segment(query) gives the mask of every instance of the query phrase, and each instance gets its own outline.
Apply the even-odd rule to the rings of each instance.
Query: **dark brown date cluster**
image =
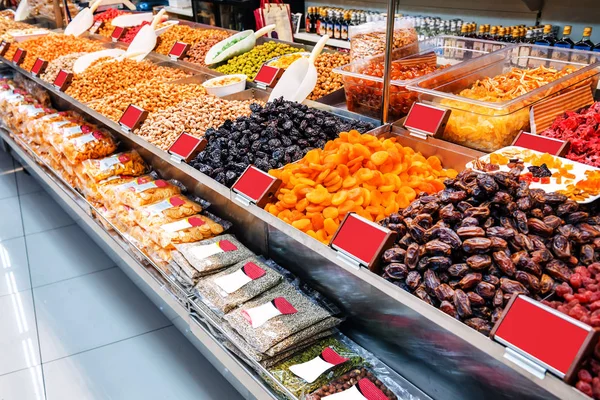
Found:
[[[435,195],[421,196],[408,207],[382,221],[383,225],[399,233],[397,244],[383,254],[383,277],[485,335],[489,335],[494,323],[501,317],[504,307],[514,293],[525,294],[539,301],[553,294],[557,284],[569,281],[575,267],[590,264],[599,258],[596,238],[600,236],[599,218],[562,194],[548,193],[540,189],[530,189],[527,182],[519,181],[520,168],[515,168],[508,172],[497,172],[489,175],[466,170],[453,179],[445,181],[446,189]]]
[[[349,389],[358,383],[361,379],[366,378],[370,380],[389,400],[397,400],[397,396],[384,385],[382,381],[375,377],[373,373],[364,368],[358,368],[349,372],[328,384],[323,386],[319,389],[307,397],[307,400],[319,400],[324,397],[339,393]]]

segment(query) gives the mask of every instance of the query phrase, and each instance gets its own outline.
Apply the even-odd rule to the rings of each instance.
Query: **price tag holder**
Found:
[[[120,38],[122,38],[125,33],[126,29],[126,28],[116,26],[111,34],[111,38],[113,42],[117,42]]]
[[[190,45],[186,43],[178,41],[176,41],[169,52],[169,57],[175,61],[182,59],[187,53],[190,48]]]
[[[96,34],[100,28],[104,25],[104,21],[96,21],[89,30],[89,33],[92,34]]]
[[[521,131],[511,145],[529,149],[557,156],[564,156],[570,148],[570,142],[552,138],[545,137],[527,132]]]
[[[171,158],[178,162],[184,161],[188,163],[196,157],[206,147],[207,143],[206,139],[195,137],[185,132],[183,132],[175,141],[168,150],[168,153],[171,154]]]
[[[266,65],[263,64],[255,77],[254,82],[258,87],[264,90],[268,87],[273,88],[277,83],[284,71],[282,69]]]
[[[8,50],[9,46],[9,43],[3,40],[3,41],[0,42],[0,56],[4,56]]]
[[[60,70],[55,79],[53,84],[59,91],[63,91],[63,92],[67,89],[71,82],[73,77],[73,74],[64,70]]]
[[[25,59],[26,55],[26,51],[20,48],[18,48],[14,54],[12,60],[16,65],[20,66],[23,62]]]
[[[361,266],[367,267],[372,271],[377,272],[379,261],[383,252],[391,247],[395,241],[397,233],[364,218],[354,213],[348,213],[333,236],[330,247],[337,251],[340,258],[351,265],[357,268]]]
[[[231,189],[233,193],[233,199],[239,203],[247,206],[251,204],[255,204],[262,208],[268,203],[274,200],[277,192],[282,183],[282,181],[267,173],[262,171],[254,166],[250,164],[234,184]]]
[[[139,128],[144,121],[148,117],[148,112],[140,107],[130,104],[126,109],[119,120],[119,124],[127,133],[134,131]]]
[[[48,62],[40,58],[37,58],[34,64],[31,69],[31,74],[34,76],[38,76],[44,73],[48,65]]]
[[[428,135],[435,137],[443,133],[450,115],[450,110],[436,107],[420,103],[414,103],[411,108],[404,122],[404,127],[409,131],[410,135],[423,139],[426,139]]]
[[[585,324],[526,296],[515,294],[504,309],[503,315],[493,328],[490,337],[494,340],[507,346],[505,357],[542,379],[547,370],[569,382],[576,378],[580,365],[595,346],[600,332]]]

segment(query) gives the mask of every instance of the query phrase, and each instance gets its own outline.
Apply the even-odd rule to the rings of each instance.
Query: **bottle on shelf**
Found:
[[[591,51],[595,47],[593,43],[590,39],[592,32],[592,27],[585,27],[583,32],[583,36],[581,40],[574,44],[573,48],[575,49],[582,50]]]
[[[535,44],[537,45],[548,46],[553,46],[556,40],[552,32],[552,24],[548,24],[544,26],[543,35],[543,37],[536,40]]]
[[[600,52],[600,42],[596,44],[593,50],[593,51],[598,52]]]
[[[594,44],[590,39],[592,32],[592,27],[585,27],[583,32],[583,36],[581,40],[574,44],[573,48],[579,50],[590,51],[594,50]],[[571,60],[575,62],[588,63],[592,61],[590,54],[576,52],[572,54]]]
[[[570,36],[572,28],[570,25],[566,25],[563,30],[563,35],[561,39],[555,42],[554,46],[557,47],[570,49],[574,47],[574,43],[570,38]]]
[[[340,39],[343,40],[348,40],[349,38],[349,34],[348,36],[349,31],[349,27],[351,24],[351,16],[350,18],[351,13],[349,11],[344,14],[344,17],[341,26]]]
[[[333,11],[329,10],[327,13],[326,28],[326,33],[329,37],[333,37],[334,25],[334,20]]]
[[[326,11],[322,8],[320,12],[320,17],[318,23],[318,25],[319,29],[317,33],[322,36],[326,35],[327,33],[327,24]]]
[[[514,28],[512,31],[512,35],[509,41],[511,43],[515,44],[520,43],[520,28]]]

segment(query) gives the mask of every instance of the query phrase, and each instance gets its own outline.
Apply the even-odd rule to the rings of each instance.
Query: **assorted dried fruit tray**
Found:
[[[547,192],[558,192],[566,195],[571,199],[583,204],[590,203],[600,198],[600,169],[560,157],[516,146],[508,146],[486,155],[467,164],[466,167],[481,172],[493,174],[500,171],[507,172],[514,168],[521,168],[520,180],[530,181],[530,189],[542,189]]]

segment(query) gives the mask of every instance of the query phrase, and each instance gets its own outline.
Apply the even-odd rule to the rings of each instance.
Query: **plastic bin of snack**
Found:
[[[418,52],[416,47],[411,45],[395,50],[393,54],[390,93],[389,120],[396,120],[405,116],[418,97],[418,93],[408,89],[407,86],[420,79],[443,68],[460,64],[487,54],[505,46],[505,44],[474,39],[450,37],[438,37],[418,42]],[[377,118],[381,117],[383,82],[383,56],[359,60],[335,69],[333,71],[343,75],[343,79],[347,106],[348,110],[372,117]]]
[[[511,144],[520,131],[529,129],[531,106],[551,96],[584,86],[589,86],[592,91],[596,89],[600,67],[600,62],[595,62],[594,53],[575,50],[553,48],[550,53],[547,47],[524,44],[505,48],[483,57],[435,73],[410,83],[409,89],[419,92],[419,101],[452,110],[442,138],[446,140],[482,151],[491,152]]]

